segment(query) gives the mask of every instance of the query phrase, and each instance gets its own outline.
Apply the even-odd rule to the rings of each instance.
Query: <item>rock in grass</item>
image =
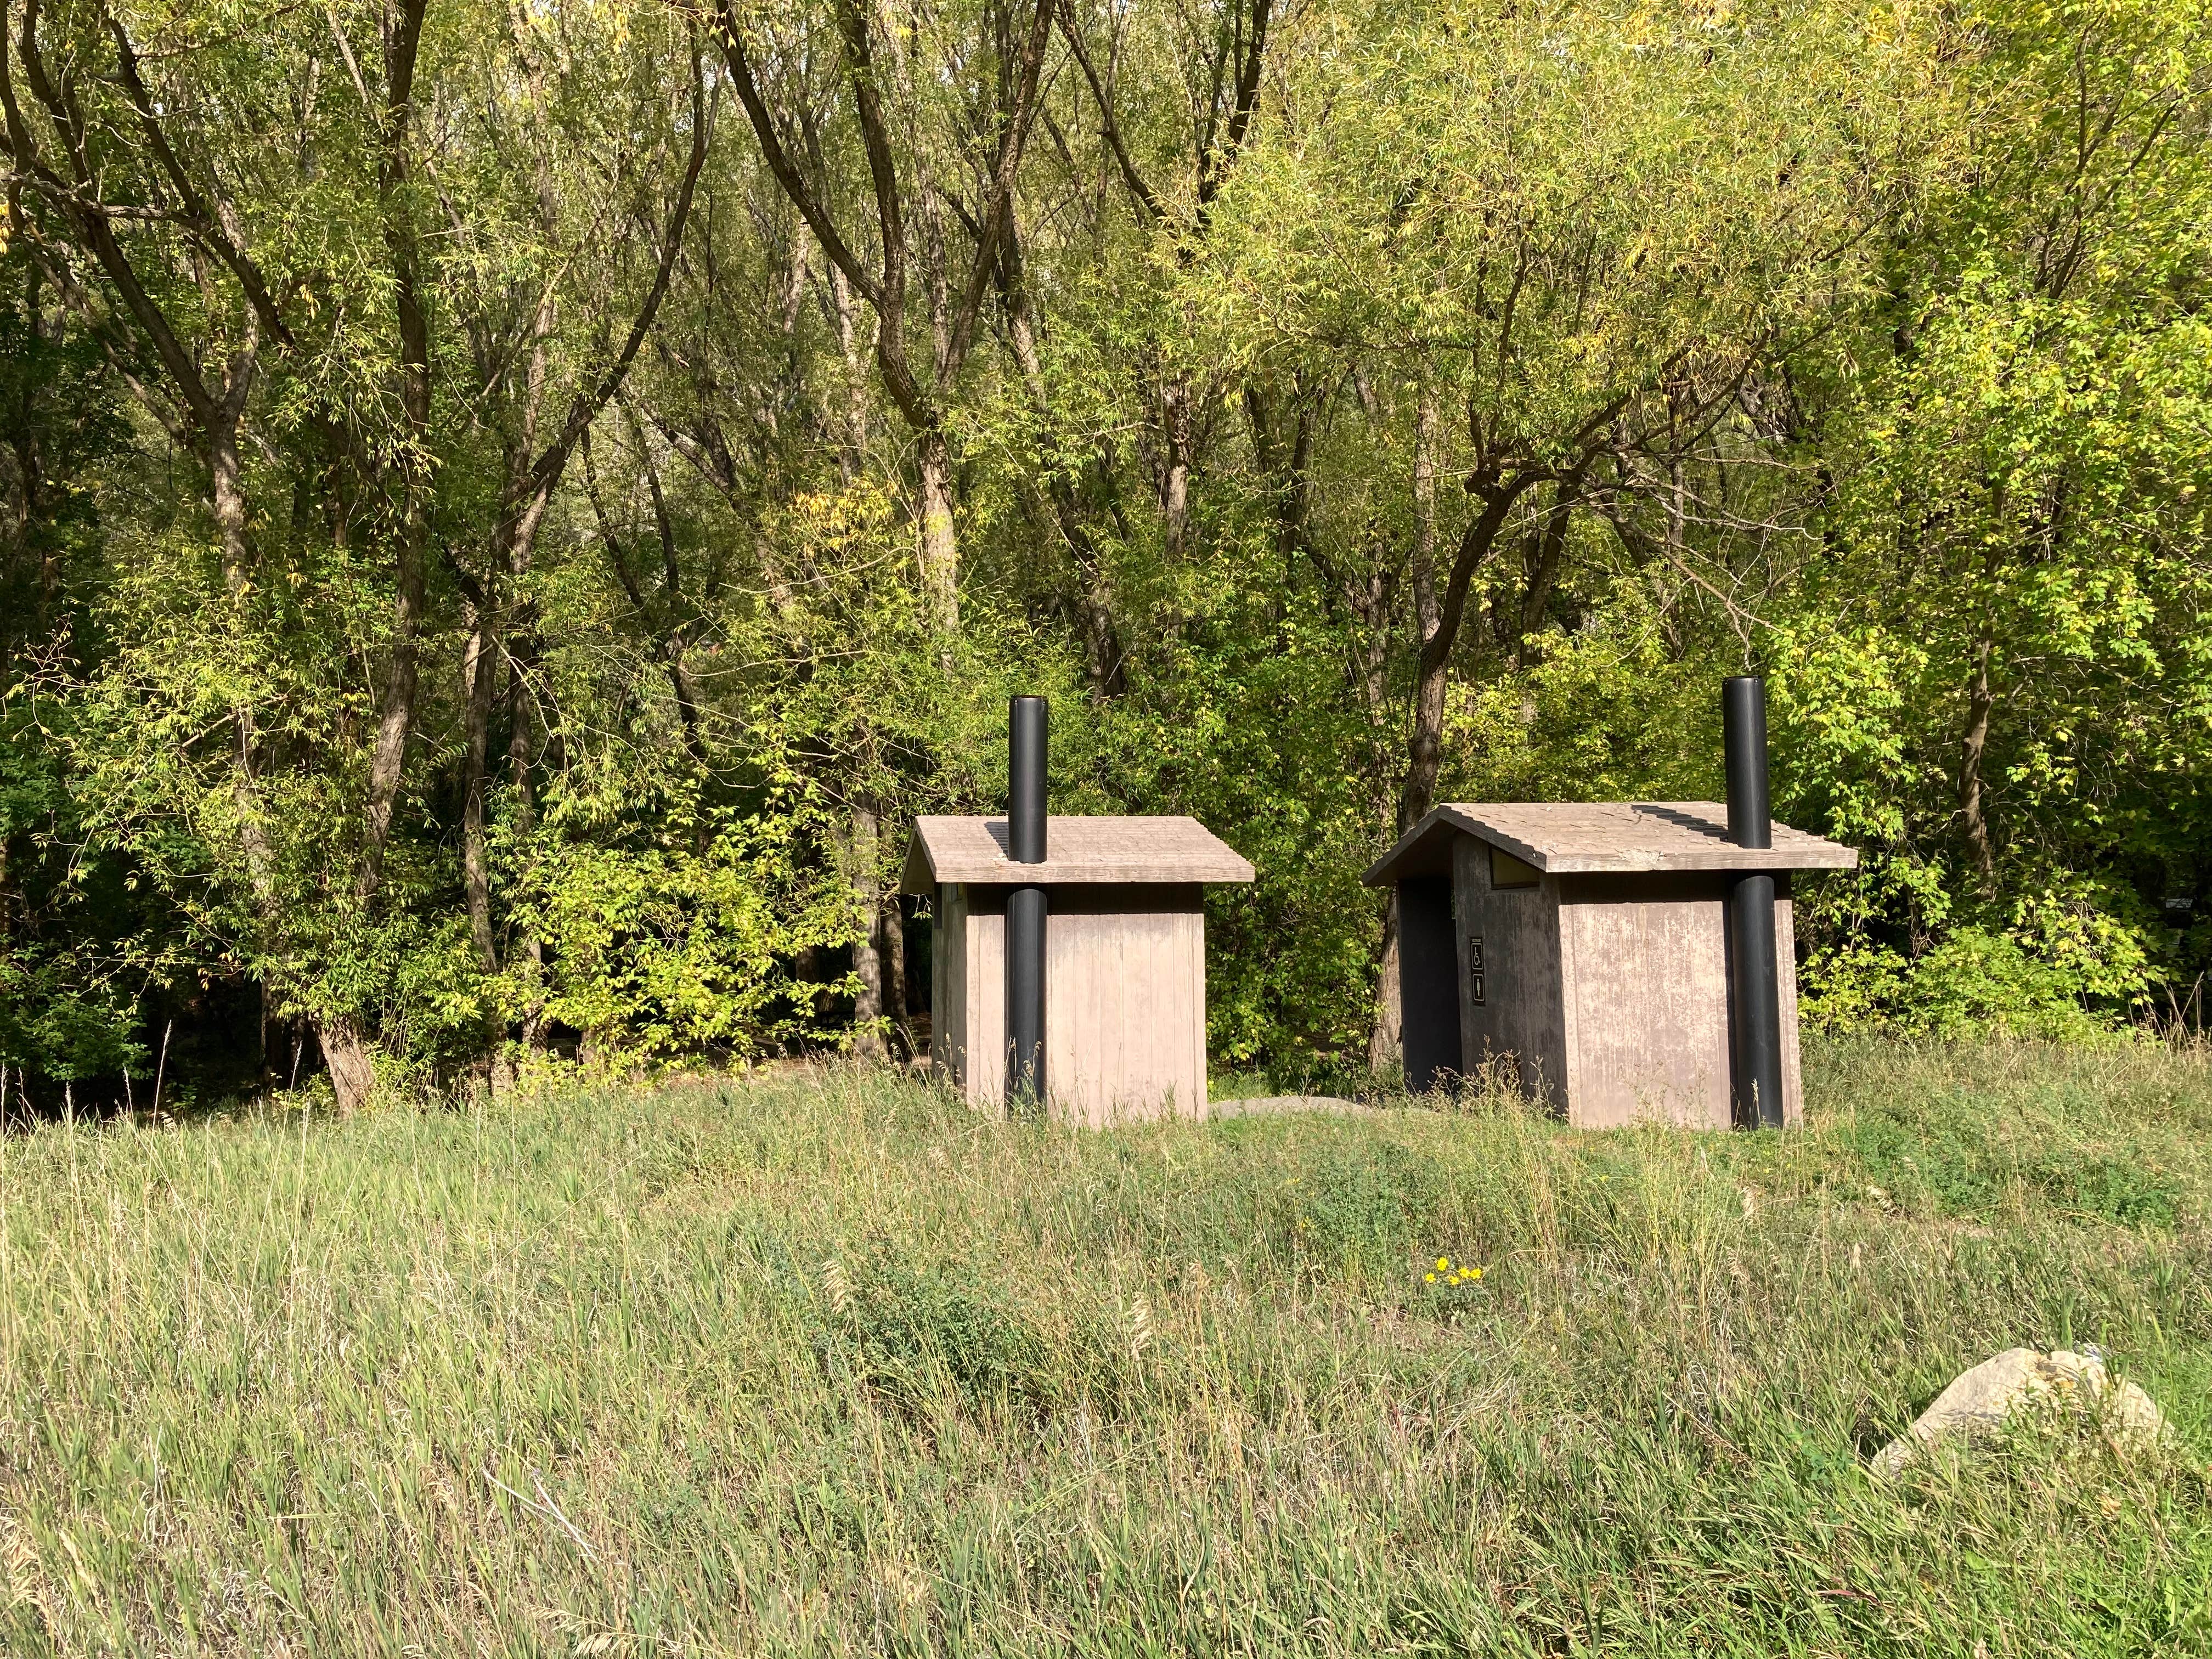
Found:
[[[2082,1354],[2063,1350],[2046,1353],[2024,1347],[2006,1351],[1957,1376],[1903,1435],[1875,1455],[1871,1467],[1881,1477],[1893,1478],[1925,1448],[1947,1440],[1970,1442],[1989,1437],[2022,1409],[2039,1407],[2094,1416],[2118,1443],[2141,1449],[2155,1444],[2169,1432],[2163,1415],[2148,1395],[2134,1382],[2114,1382],[2097,1352]]]

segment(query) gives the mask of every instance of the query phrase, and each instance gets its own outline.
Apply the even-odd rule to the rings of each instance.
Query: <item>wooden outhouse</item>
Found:
[[[1251,882],[1254,866],[1191,817],[1049,817],[1044,860],[1014,862],[1006,817],[927,816],[917,818],[901,887],[933,902],[932,1062],[979,1104],[1006,1098],[1010,1048],[1007,1012],[1007,895],[1040,886],[1048,895],[1043,969],[1042,1071],[1046,1103],[1052,1112],[1094,1124],[1130,1116],[1201,1115],[1206,1111],[1206,971],[1203,884]]]
[[[1732,890],[1747,872],[1774,876],[1775,965],[1780,1005],[1783,1118],[1801,1117],[1790,872],[1853,868],[1853,849],[1774,823],[1769,848],[1741,845],[1730,836],[1728,808],[1709,801],[1589,804],[1447,804],[1433,810],[1363,878],[1370,885],[1396,884],[1400,907],[1401,1047],[1409,1085],[1418,1089],[1497,1063],[1516,1067],[1522,1089],[1547,1099],[1577,1127],[1605,1127],[1649,1118],[1688,1127],[1729,1127],[1732,1122],[1730,963],[1726,911]]]

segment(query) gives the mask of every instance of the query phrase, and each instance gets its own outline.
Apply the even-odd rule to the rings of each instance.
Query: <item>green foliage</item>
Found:
[[[136,1058],[129,1037],[136,1011],[100,949],[100,911],[113,909],[113,896],[88,889],[86,878],[110,873],[102,869],[77,872],[46,849],[71,829],[70,792],[30,715],[32,698],[21,694],[0,705],[0,844],[12,865],[23,852],[31,854],[32,880],[15,879],[38,894],[48,927],[39,933],[9,932],[0,950],[0,1066],[66,1079],[100,1075]]]
[[[2045,1048],[2035,1045],[1982,1048],[1972,1043],[1928,1045],[1916,1050],[1863,1042],[1836,1049],[1851,1109],[1833,1138],[1842,1158],[1824,1180],[1834,1189],[1914,1215],[1990,1219],[2022,1204],[2044,1205],[2066,1215],[2133,1227],[2173,1228],[2204,1202],[2197,1176],[2178,1154],[2178,1137],[2194,1133],[2203,1121],[2201,1102],[2166,1087],[2159,1065],[2136,1051],[2112,1049],[2047,1074]],[[1913,1087],[1889,1088],[1899,1060],[1906,1055]],[[2001,1114],[2016,1127],[2000,1133]]]
[[[795,989],[777,967],[805,945],[836,943],[845,935],[831,896],[810,891],[791,856],[801,823],[793,813],[701,805],[697,787],[676,786],[642,815],[624,812],[619,841],[591,825],[587,809],[556,799],[538,848],[518,860],[528,872],[517,902],[516,922],[544,941],[549,959],[544,995],[544,1015],[580,1032],[602,1054],[659,1056],[714,1049],[745,1056],[783,1036],[818,1036],[813,1020],[790,1011]]]
[[[1281,1254],[1322,1273],[1356,1270],[1382,1277],[1404,1270],[1405,1240],[1431,1235],[1435,1230],[1439,1196],[1437,1173],[1404,1149],[1389,1145],[1353,1146],[1347,1158],[1309,1178],[1292,1177],[1288,1233]]]
[[[1864,945],[1826,954],[1814,964],[1806,988],[1812,1018],[1832,1030],[1847,1030],[1885,1028],[1954,1038],[1990,1029],[2062,1041],[2091,1042],[2113,1036],[2111,1026],[2084,1006],[2085,975],[2029,950],[2013,936],[1970,926],[1954,928],[1911,963],[1894,952]],[[2105,969],[2102,962],[2091,963],[2093,974]]]
[[[339,1072],[448,1084],[580,1053],[612,1065],[913,1042],[896,884],[911,817],[1000,801],[1006,695],[1051,694],[1060,810],[1194,813],[1255,862],[1258,883],[1209,896],[1211,1040],[1219,1060],[1290,1078],[1361,1079],[1390,1066],[1383,905],[1358,874],[1430,799],[1703,798],[1719,793],[1714,681],[1751,665],[1770,677],[1782,814],[1862,848],[1861,872],[1798,891],[1808,1019],[1829,1027],[2094,1039],[2186,1006],[2212,959],[2212,823],[2198,799],[2211,726],[2211,99],[2203,8],[2160,0],[1871,12],[1820,0],[1670,3],[1219,0],[1181,9],[1018,3],[532,7],[126,3],[9,13],[9,202],[0,283],[0,1062],[43,1080],[122,1079],[174,1016],[212,1031],[232,1005],[313,1036]],[[1453,606],[1438,712],[1423,702],[1423,647]]]
[[[1911,224],[1887,258],[1887,350],[1870,340],[1824,447],[1838,483],[1824,511],[1824,556],[1808,562],[1778,665],[1790,700],[1789,725],[1810,741],[1794,787],[1844,833],[1884,842],[1885,856],[1832,906],[1838,1017],[1892,1016],[1942,1031],[1989,1019],[2053,1030],[2080,1024],[2067,1004],[2106,1017],[2141,1009],[2157,983],[2186,983],[2203,969],[2202,946],[2160,926],[2156,901],[2200,891],[2196,774],[2203,763],[2208,690],[2199,622],[2208,580],[2203,492],[2212,483],[2212,339],[2204,335],[2208,171],[2203,20],[2185,9],[2120,5],[2063,13],[1995,6],[1974,19],[1983,70],[1962,85],[1961,153],[1924,185]],[[1978,870],[1970,817],[1985,822],[1991,852]],[[1989,715],[1986,740],[1972,738],[1977,680]],[[1967,800],[1967,744],[1983,799]]]
[[[133,974],[128,937],[147,921],[131,896],[135,883],[125,863],[86,845],[81,787],[63,751],[72,711],[63,687],[104,648],[101,501],[111,465],[128,453],[129,434],[96,343],[77,334],[50,330],[33,266],[12,248],[0,255],[0,442],[8,458],[8,524],[0,535],[0,1067],[67,1083],[122,1071],[143,1059],[134,1036],[143,969]]]

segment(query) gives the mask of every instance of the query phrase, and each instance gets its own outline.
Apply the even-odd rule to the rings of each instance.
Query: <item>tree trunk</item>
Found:
[[[1395,805],[1395,792],[1391,781],[1394,722],[1388,675],[1393,622],[1399,586],[1397,571],[1377,569],[1359,579],[1342,581],[1346,610],[1357,624],[1361,643],[1349,665],[1367,726],[1369,757],[1365,770],[1373,793],[1373,805],[1386,836],[1389,834]],[[1396,955],[1395,892],[1386,903],[1382,945],[1369,1045],[1370,1070],[1387,1073],[1395,1058],[1399,1038]]]
[[[854,1005],[854,1053],[881,1060],[886,1052],[882,1024],[884,1008],[884,963],[878,945],[881,904],[877,866],[879,820],[872,806],[854,806],[849,817],[845,852],[850,884],[861,924],[853,946],[854,970],[858,982]]]
[[[251,356],[243,356],[232,369],[232,381],[207,436],[212,501],[222,545],[226,587],[234,605],[243,605],[248,591],[252,556],[238,432],[246,389],[254,369]],[[261,817],[256,769],[258,757],[258,721],[252,703],[241,702],[232,709],[234,732],[232,793],[249,890],[265,943],[277,917],[270,844]]]
[[[238,436],[239,404],[228,397],[206,438],[211,486],[211,501],[222,546],[226,584],[234,599],[244,594],[250,574],[252,551],[248,525],[248,510]],[[238,372],[249,378],[252,371],[249,364]]]
[[[898,893],[892,892],[880,900],[878,923],[879,939],[878,948],[884,969],[884,1014],[901,1046],[902,1056],[910,1057],[915,1050],[906,993],[906,965],[903,931],[903,912]]]
[[[482,969],[488,974],[497,972],[499,965],[490,913],[486,797],[489,738],[497,672],[496,635],[489,614],[479,612],[476,617],[464,653],[465,765],[463,801],[463,869],[465,893],[471,936]]]
[[[1188,522],[1193,422],[1190,386],[1180,375],[1170,377],[1163,389],[1163,437],[1166,452],[1161,483],[1161,507],[1164,521],[1166,550],[1170,562],[1180,562],[1184,550]]]
[[[953,468],[948,444],[941,429],[933,426],[918,433],[917,449],[921,501],[920,546],[921,576],[926,615],[937,630],[949,635],[958,628],[958,556],[953,506]]]
[[[1413,473],[1414,541],[1410,564],[1416,641],[1425,648],[1438,628],[1438,608],[1435,577],[1437,533],[1436,490],[1439,417],[1433,387],[1425,380],[1419,392]],[[1369,1048],[1370,1070],[1385,1073],[1401,1059],[1402,1045],[1400,917],[1396,890],[1393,886],[1386,906],[1374,1022]],[[1401,793],[1395,830],[1402,836],[1428,807],[1407,815],[1412,799]],[[1440,683],[1435,725],[1441,734],[1441,687]]]
[[[1407,771],[1400,797],[1399,820],[1401,831],[1417,823],[1432,807],[1440,770],[1443,728],[1449,660],[1474,577],[1488,562],[1495,550],[1497,538],[1520,495],[1546,474],[1532,471],[1502,478],[1494,469],[1480,469],[1468,485],[1479,506],[1462,539],[1449,580],[1437,605],[1435,625],[1426,629],[1418,660]]]
[[[665,624],[653,629],[669,674],[687,753],[702,769],[708,764],[698,694],[687,662],[683,592],[674,526],[659,475],[640,433],[640,453],[646,455],[646,471],[662,556],[662,609],[667,618]],[[643,618],[649,628],[654,626],[650,617]]]
[[[861,359],[856,320],[856,304],[850,281],[835,260],[829,262],[828,279],[836,317],[838,341],[845,371],[845,432],[838,452],[841,480],[849,487],[860,478],[865,461],[867,411],[866,371]]]
[[[534,602],[526,597],[527,579],[534,556],[534,541],[550,501],[550,481],[515,506],[514,496],[523,489],[530,447],[535,442],[538,410],[544,388],[544,337],[542,331],[532,353],[525,402],[523,427],[509,488],[508,529],[495,539],[495,579],[501,573],[509,580],[510,726],[507,760],[518,841],[525,845],[535,823],[531,717],[533,686],[540,659]],[[542,981],[544,948],[533,932],[514,939],[509,962],[523,963],[530,988],[521,1021],[521,1040],[534,1054],[544,1048]],[[540,329],[550,326],[547,314],[540,313]]]
[[[386,71],[391,88],[380,175],[386,251],[392,283],[393,314],[400,344],[398,392],[406,433],[398,466],[403,499],[396,550],[394,628],[367,791],[364,843],[356,889],[364,904],[376,896],[415,717],[418,680],[418,637],[424,610],[430,483],[428,474],[431,383],[428,321],[418,291],[416,240],[403,193],[411,171],[408,147],[412,112],[412,82],[423,15],[424,0],[411,0],[386,40]]]
[[[1968,691],[1967,717],[1961,741],[1958,791],[1961,820],[1969,853],[1984,888],[1993,887],[1995,879],[1994,852],[1986,815],[1986,791],[1982,775],[1993,701],[1990,671],[1994,643],[1994,619],[1985,617],[1975,648]]]
[[[341,1114],[349,1115],[369,1104],[375,1082],[373,1050],[350,1016],[334,1016],[319,1023],[315,1033],[336,1092],[337,1107]]]
[[[512,651],[508,689],[511,718],[508,763],[518,840],[526,846],[535,823],[531,748],[531,694],[529,684],[536,661],[535,635],[518,627]],[[522,963],[529,985],[528,1000],[522,1012],[521,1038],[533,1053],[544,1048],[542,981],[544,962],[543,941],[529,931],[514,941],[509,962]]]
[[[364,902],[374,896],[380,885],[383,864],[415,717],[418,678],[418,636],[425,604],[424,543],[427,532],[424,483],[410,477],[406,487],[407,503],[398,544],[393,635],[367,791],[364,847],[357,890]]]
[[[1398,895],[1395,884],[1389,890],[1385,908],[1381,954],[1367,1060],[1370,1072],[1385,1074],[1401,1062],[1402,1053],[1400,928]]]
[[[1431,810],[1441,766],[1442,734],[1448,678],[1448,655],[1440,653],[1433,663],[1425,660],[1419,666],[1415,687],[1408,751],[1409,765],[1400,794],[1399,817],[1401,827],[1409,828]]]

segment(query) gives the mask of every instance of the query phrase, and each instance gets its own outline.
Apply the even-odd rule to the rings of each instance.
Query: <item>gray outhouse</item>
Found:
[[[1773,876],[1773,958],[1779,1007],[1782,1117],[1801,1116],[1790,872],[1855,867],[1853,849],[1774,823],[1768,848],[1731,837],[1728,807],[1710,801],[1585,804],[1447,804],[1431,811],[1364,876],[1370,885],[1396,884],[1400,904],[1401,1044],[1408,1082],[1418,1089],[1497,1063],[1514,1067],[1523,1089],[1548,1099],[1573,1125],[1601,1128],[1650,1117],[1687,1127],[1729,1127],[1737,1115],[1731,1087],[1731,972],[1728,906],[1748,872]]]
[[[1049,817],[1042,860],[1014,860],[1007,817],[926,816],[917,818],[901,889],[933,901],[932,1063],[978,1104],[1006,1099],[1012,1041],[1009,1032],[1008,895],[1042,888],[1047,896],[1042,957],[1042,1068],[1044,1097],[1051,1111],[1091,1123],[1171,1113],[1201,1116],[1206,1109],[1206,975],[1203,883],[1250,883],[1254,867],[1192,817]]]

